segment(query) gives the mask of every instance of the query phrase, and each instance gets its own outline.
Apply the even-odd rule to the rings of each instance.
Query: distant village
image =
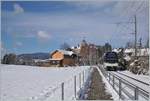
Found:
[[[24,56],[18,56],[18,57],[14,54],[7,54],[3,57],[2,62],[4,64],[9,64],[26,65],[34,65],[38,66],[49,67],[53,66],[60,67],[74,66],[79,65],[93,65],[98,64],[101,60],[102,55],[106,52],[111,51],[112,49],[111,45],[108,43],[107,42],[104,46],[100,46],[90,43],[86,42],[86,40],[82,40],[80,44],[79,45],[70,47],[67,43],[62,44],[60,48],[53,51],[48,54],[48,58],[46,59],[41,59],[35,58],[37,59],[28,58],[24,58]]]
[[[92,65],[98,65],[103,63],[103,59],[104,53],[111,51],[113,51],[117,53],[119,58],[119,62],[121,66],[125,67],[131,71],[135,73],[147,73],[149,65],[148,59],[149,57],[149,48],[147,47],[139,47],[137,50],[137,59],[135,59],[135,49],[131,47],[127,46],[125,47],[127,48],[116,48],[112,49],[112,46],[108,43],[106,43],[102,46],[89,43],[85,40],[82,40],[81,43],[76,46],[74,46],[70,47],[67,43],[61,44],[63,45],[59,48],[61,49],[57,49],[47,54],[46,55],[46,59],[44,58],[29,58],[31,57],[25,58],[25,55],[17,56],[16,55],[11,53],[4,56],[1,62],[4,64],[26,65],[45,67],[66,67],[73,66]]]

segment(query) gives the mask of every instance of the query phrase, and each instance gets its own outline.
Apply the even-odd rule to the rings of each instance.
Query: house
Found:
[[[51,66],[50,61],[49,59],[41,60],[43,59],[34,59],[35,64],[38,66],[46,67],[50,67]]]
[[[126,49],[125,48],[124,53],[129,56],[134,56],[135,50],[136,49],[131,48],[130,49]]]
[[[81,61],[81,65],[87,65],[91,64],[92,65],[97,64],[98,60],[98,50],[97,46],[91,43],[88,43],[84,40],[83,39],[80,45],[80,50],[79,54],[81,58],[80,57]]]
[[[51,56],[51,59],[49,59],[50,61],[51,66],[60,66],[58,67],[67,66],[74,66],[76,64],[77,56],[73,51],[59,50],[54,50],[56,51],[52,52],[50,56]]]
[[[149,48],[143,48],[141,49],[137,49],[137,56],[149,56]],[[131,48],[132,49],[125,49],[124,53],[130,56],[134,56],[135,54],[135,49]]]

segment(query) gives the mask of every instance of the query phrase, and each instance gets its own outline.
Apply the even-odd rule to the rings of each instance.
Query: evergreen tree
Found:
[[[4,55],[3,60],[2,58],[2,63],[5,64],[16,64],[16,55],[12,53]]]

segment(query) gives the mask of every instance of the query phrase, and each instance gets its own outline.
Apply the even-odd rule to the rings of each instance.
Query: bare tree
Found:
[[[148,48],[149,48],[149,39],[148,37],[145,47]]]
[[[111,45],[109,43],[105,43],[104,50],[105,48],[105,52],[111,51],[112,49]]]

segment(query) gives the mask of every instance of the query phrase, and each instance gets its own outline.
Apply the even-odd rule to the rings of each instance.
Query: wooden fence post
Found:
[[[76,97],[76,76],[74,76],[74,89],[75,99]]]
[[[64,100],[64,81],[61,85],[62,93],[62,100]]]

